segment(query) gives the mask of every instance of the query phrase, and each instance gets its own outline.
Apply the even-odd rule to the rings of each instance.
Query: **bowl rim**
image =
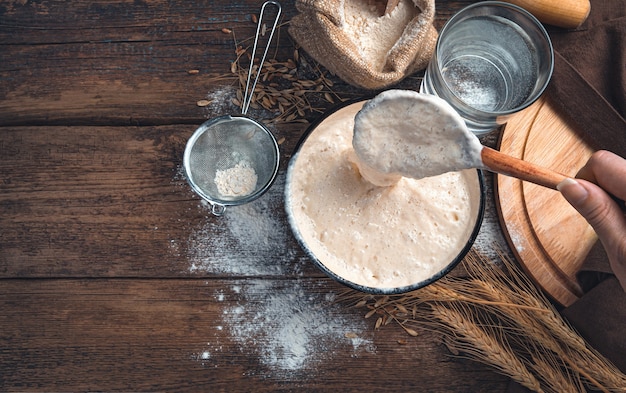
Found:
[[[290,198],[293,170],[301,148],[308,138],[323,121],[336,112],[351,105],[371,99],[371,97],[350,100],[334,106],[328,110],[309,125],[297,143],[288,164],[284,192],[285,208],[289,225],[294,236],[302,249],[316,266],[330,278],[348,287],[364,293],[376,295],[389,295],[406,293],[426,286],[440,279],[452,271],[467,255],[471,249],[479,233],[485,213],[486,189],[484,175],[482,169],[476,169],[479,186],[479,204],[475,223],[471,233],[464,246],[453,260],[438,272],[427,279],[411,284],[399,287],[372,287],[355,283],[340,276],[332,271],[320,261],[306,243],[292,213],[292,204]]]

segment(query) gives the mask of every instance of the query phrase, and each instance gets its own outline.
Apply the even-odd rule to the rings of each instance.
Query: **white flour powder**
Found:
[[[314,377],[317,365],[332,357],[336,351],[351,352],[353,357],[375,352],[373,341],[374,332],[358,310],[352,312],[333,302],[335,294],[322,291],[319,283],[297,279],[283,280],[286,276],[302,276],[303,267],[311,262],[296,249],[287,224],[283,197],[285,177],[282,172],[266,195],[249,204],[228,208],[223,216],[216,218],[211,215],[209,205],[199,201],[200,208],[206,211],[206,222],[202,227],[191,231],[187,244],[190,273],[221,274],[249,278],[216,292],[213,299],[223,305],[221,318],[207,333],[207,343],[192,357],[206,367],[219,367],[219,354],[233,349],[224,345],[224,332],[228,333],[230,339],[240,352],[257,359],[264,368],[264,376],[282,379],[300,379]],[[251,279],[259,276],[274,276],[278,279]],[[180,252],[181,246],[173,247],[174,251]]]
[[[273,185],[265,195],[250,203],[239,206],[228,207],[223,217],[215,218],[210,213],[211,208],[206,202],[200,201],[202,209],[206,210],[206,220],[203,226],[191,231],[187,244],[190,272],[206,272],[242,276],[273,276],[300,275],[304,264],[311,262],[305,257],[298,258],[298,249],[285,246],[293,242],[286,220],[283,194],[285,175],[279,175]]]
[[[242,197],[250,194],[256,189],[257,179],[257,175],[254,169],[248,161],[241,161],[233,167],[225,170],[217,170],[214,181],[220,194],[225,197]]]
[[[364,62],[371,64],[374,69],[382,71],[385,65],[387,54],[401,37],[405,28],[417,14],[418,10],[410,0],[401,0],[394,10],[388,14],[380,16],[380,11],[373,1],[361,0],[346,0],[344,12],[345,23],[343,27],[344,31],[351,41],[355,43]]]
[[[207,93],[206,100],[210,103],[204,109],[208,118],[210,118],[233,113],[238,109],[232,104],[232,99],[236,97],[237,91],[236,86],[226,85],[218,88]]]
[[[215,293],[215,300],[229,304],[224,307],[221,321],[237,345],[239,351],[247,356],[255,357],[264,368],[263,372],[264,376],[282,379],[299,379],[313,377],[318,364],[330,359],[339,349],[351,352],[354,358],[362,354],[376,352],[372,343],[373,331],[367,327],[362,315],[351,315],[342,307],[333,303],[334,295],[312,292],[310,287],[317,284],[288,281],[247,280],[240,285],[231,286],[228,290]],[[220,334],[218,329],[214,332],[213,343],[209,341],[206,347],[195,357],[206,366],[210,366],[211,355],[228,350],[219,341]]]

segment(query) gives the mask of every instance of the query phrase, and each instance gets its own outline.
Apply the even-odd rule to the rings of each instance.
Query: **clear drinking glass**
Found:
[[[532,104],[543,93],[552,75],[554,59],[553,48],[547,32],[538,20],[523,8],[507,3],[495,1],[474,3],[453,15],[440,32],[435,52],[428,66],[420,88],[421,92],[436,95],[446,100],[464,119],[469,129],[476,134],[485,133],[506,122],[508,117]]]

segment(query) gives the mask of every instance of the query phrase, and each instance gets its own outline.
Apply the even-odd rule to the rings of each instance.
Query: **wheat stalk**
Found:
[[[353,302],[356,307],[369,307],[368,316],[379,315],[376,325],[377,329],[392,321],[396,322],[411,335],[417,335],[417,330],[410,327],[432,328],[433,306],[437,307],[439,314],[446,310],[464,310],[465,320],[448,315],[450,322],[458,321],[461,325],[446,324],[449,347],[463,350],[478,361],[488,360],[489,344],[478,348],[472,348],[472,342],[454,343],[453,337],[464,337],[463,332],[473,328],[477,338],[479,326],[471,326],[472,320],[471,315],[478,316],[489,321],[488,325],[492,340],[496,340],[502,348],[494,347],[500,356],[508,356],[512,350],[536,377],[544,382],[544,390],[552,392],[584,390],[584,386],[605,392],[625,392],[626,378],[615,366],[587,344],[578,334],[558,313],[549,301],[532,283],[529,278],[506,257],[501,256],[502,266],[497,266],[479,255],[471,253],[462,264],[467,272],[467,277],[445,277],[427,287],[402,295],[378,297],[350,292],[342,297]],[[520,379],[532,384],[521,368],[510,366],[497,368],[504,373],[519,373],[510,377]],[[437,330],[441,330],[442,325],[436,325]]]
[[[586,391],[581,381],[570,373],[567,369],[562,369],[560,361],[550,354],[538,350],[530,355],[530,361],[528,367],[532,369],[537,376],[544,382],[544,386],[552,392],[557,393]]]
[[[514,263],[503,256],[504,270],[495,268],[490,264],[476,256],[472,256],[466,265],[474,287],[479,290],[486,299],[508,304],[524,303],[529,308],[509,307],[500,307],[492,311],[504,315],[512,325],[517,325],[526,336],[534,340],[540,345],[556,354],[573,370],[588,380],[591,385],[604,392],[626,390],[626,377],[611,363],[596,351],[589,347],[582,338],[556,311],[550,303],[515,265]]]
[[[477,325],[468,315],[471,311],[462,312],[463,308],[448,308],[440,304],[434,303],[431,306],[433,316],[443,323],[448,329],[448,335],[457,342],[456,348],[471,355],[475,358],[490,364],[522,385],[536,392],[543,392],[540,383],[517,357],[501,337],[495,338]]]

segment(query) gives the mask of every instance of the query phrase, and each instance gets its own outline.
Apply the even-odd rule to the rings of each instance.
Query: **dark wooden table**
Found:
[[[311,264],[290,234],[283,208],[283,191],[286,163],[306,124],[297,122],[269,124],[282,146],[280,176],[268,194],[250,205],[229,209],[222,218],[211,216],[208,206],[193,194],[182,176],[181,158],[187,138],[207,118],[238,111],[231,101],[237,94],[232,78],[220,79],[215,75],[229,75],[237,42],[253,36],[260,1],[67,1],[0,1],[0,391],[8,391],[358,391],[405,391],[452,392],[503,391],[509,379],[480,364],[450,355],[435,332],[421,332],[415,339],[393,324],[376,331],[366,312],[335,301],[345,288],[326,277]],[[490,191],[485,222],[476,247],[488,254],[495,243],[505,247]],[[302,53],[296,64],[303,72],[320,73],[333,82],[333,97],[355,98],[372,93],[350,87],[318,67]],[[272,57],[282,62],[294,58],[295,46],[283,24]],[[437,29],[457,10],[472,1],[437,1]],[[283,23],[296,14],[293,0],[283,1]],[[404,81],[400,86],[417,89],[420,73]],[[320,94],[314,107],[323,110],[334,105]],[[300,117],[311,121],[320,115],[314,110]],[[489,135],[485,141],[492,144],[498,135]]]

